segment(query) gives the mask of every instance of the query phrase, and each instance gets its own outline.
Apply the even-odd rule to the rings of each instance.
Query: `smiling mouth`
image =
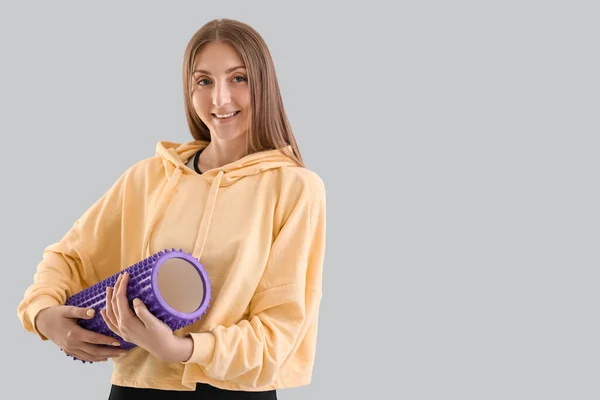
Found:
[[[211,115],[215,118],[219,120],[225,120],[230,119],[236,116],[240,113],[240,111],[236,111],[234,112],[223,114],[218,114],[212,113]]]

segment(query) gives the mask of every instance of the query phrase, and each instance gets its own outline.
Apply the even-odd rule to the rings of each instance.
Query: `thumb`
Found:
[[[95,310],[92,308],[82,308],[74,306],[65,306],[65,313],[64,315],[71,318],[90,319],[95,315]]]
[[[154,315],[150,313],[145,304],[139,299],[135,298],[132,303],[133,303],[134,310],[136,314],[146,327],[150,327],[154,323],[155,323],[157,319]]]

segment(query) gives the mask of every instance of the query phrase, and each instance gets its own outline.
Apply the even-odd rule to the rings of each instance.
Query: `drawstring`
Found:
[[[200,227],[198,232],[198,236],[194,248],[195,251],[200,245],[199,251],[195,254],[196,258],[201,259],[208,234],[209,229],[214,210],[218,192],[221,180],[224,173],[221,169],[213,181],[210,189]]]
[[[155,211],[151,218],[144,235],[142,248],[144,251],[143,259],[151,255],[150,250],[150,236],[157,222],[162,216],[162,214],[170,201],[182,174],[182,169],[178,166],[171,177],[168,181],[161,194],[158,195],[158,203],[155,208]],[[196,258],[200,259],[202,255],[207,237],[216,202],[218,192],[224,172],[221,169],[212,183],[208,196],[206,205],[202,219],[194,249],[200,248],[196,254]]]
[[[171,177],[168,181],[163,191],[165,195],[158,194],[158,203],[155,208],[155,211],[145,232],[142,247],[144,253],[142,257],[145,258],[150,256],[150,236],[157,222],[161,217],[175,190],[174,189],[178,183],[182,174],[182,169],[178,166]]]

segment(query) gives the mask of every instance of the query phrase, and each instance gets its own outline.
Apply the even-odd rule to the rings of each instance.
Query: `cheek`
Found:
[[[198,116],[202,119],[208,118],[207,117],[210,112],[210,108],[207,108],[207,103],[205,98],[201,95],[196,92],[196,93],[192,95],[192,105]]]
[[[240,87],[236,89],[234,100],[238,107],[243,108],[247,110],[250,108],[250,93],[249,89],[246,85],[245,87]]]
[[[251,121],[251,116],[252,112],[250,102],[250,98],[249,94],[241,96],[240,96],[238,99],[238,105],[242,108],[244,109],[245,117],[242,122],[240,119],[240,123],[248,127]]]
[[[198,91],[195,91],[192,95],[192,103],[195,109],[196,108],[200,109],[202,108],[206,108],[206,94]]]
[[[250,109],[250,99],[248,98],[247,97],[243,103],[243,106],[249,113]]]

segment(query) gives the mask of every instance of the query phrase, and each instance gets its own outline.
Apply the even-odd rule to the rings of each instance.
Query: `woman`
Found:
[[[67,354],[88,361],[114,360],[110,399],[195,398],[276,399],[276,389],[309,385],[314,362],[325,243],[325,190],[322,180],[304,165],[286,116],[271,56],[261,36],[249,26],[234,20],[213,20],[201,28],[191,39],[184,54],[183,77],[186,117],[194,140],[183,144],[159,141],[155,155],[132,165],[103,196],[80,217],[60,241],[46,248],[36,273],[17,311],[25,329],[55,343]],[[111,330],[138,346],[126,352],[117,347],[106,347],[115,340],[78,327],[75,318],[92,318],[90,310],[65,306],[65,298],[159,251],[173,248],[185,250],[201,261],[210,277],[212,289],[211,308],[201,320],[174,333],[137,301],[131,310],[124,295],[128,280],[126,275],[107,291],[107,308],[100,313]]]

